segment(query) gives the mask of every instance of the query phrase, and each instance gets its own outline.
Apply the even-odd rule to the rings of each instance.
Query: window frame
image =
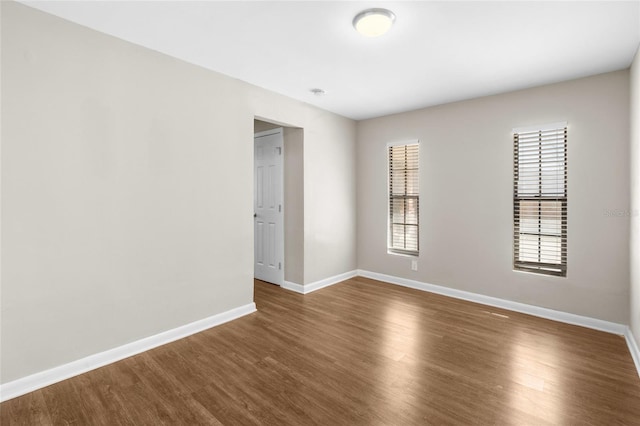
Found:
[[[387,214],[387,253],[395,255],[415,257],[419,257],[420,239],[420,145],[420,141],[416,139],[399,141],[386,143],[387,180],[387,194],[386,198]],[[392,194],[392,172],[391,149],[400,146],[412,146],[414,145],[418,147],[417,187],[418,186],[417,194],[405,195],[401,196]],[[405,248],[394,247],[393,242],[393,200],[398,198],[405,199],[414,199],[416,202],[416,250],[409,250]],[[407,227],[406,219],[402,222],[397,222],[394,224],[401,224]],[[407,224],[413,227],[414,224]],[[404,233],[406,239],[406,229]]]
[[[566,122],[561,122],[538,126],[533,126],[513,129],[512,136],[514,154],[513,173],[513,270],[517,271],[562,277],[567,277],[568,215],[568,126]],[[533,162],[538,164],[538,180],[537,194],[520,194],[518,185],[520,180],[521,163],[520,146],[520,136],[526,134],[530,136],[538,132],[538,160]],[[554,132],[562,133],[561,137],[556,136],[556,147],[561,147],[563,152],[562,161],[563,185],[562,193],[558,192],[550,195],[545,195],[544,170],[545,162],[548,167],[555,167],[548,164],[557,162],[557,157],[549,159],[543,159],[543,149],[549,149],[549,145],[544,146],[543,133]],[[542,203],[558,203],[560,218],[559,235],[544,233],[542,227],[545,214]],[[523,213],[522,202],[532,202],[538,204],[538,232],[522,232],[521,227]],[[543,250],[543,240],[544,236],[559,238],[560,242],[559,254],[560,262],[542,262]],[[522,260],[520,254],[523,247],[520,242],[523,235],[538,236],[537,251],[538,261]],[[553,148],[557,152],[560,148]]]

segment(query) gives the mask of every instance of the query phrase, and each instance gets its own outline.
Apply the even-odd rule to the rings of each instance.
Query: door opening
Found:
[[[284,282],[284,222],[283,169],[283,128],[278,128],[254,134],[254,278],[282,286]]]

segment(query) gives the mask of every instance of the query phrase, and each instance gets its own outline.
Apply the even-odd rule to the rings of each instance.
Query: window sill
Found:
[[[540,272],[532,271],[517,269],[512,269],[513,272],[531,275],[555,278],[567,278],[567,275],[561,275],[557,274]]]
[[[403,257],[407,257],[417,259],[419,256],[419,252],[411,253],[413,252],[403,252],[395,251],[388,249],[387,252],[387,254],[399,256]]]

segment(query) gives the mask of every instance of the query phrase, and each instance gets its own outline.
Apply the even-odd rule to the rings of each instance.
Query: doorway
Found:
[[[273,269],[269,269],[257,264],[258,257],[265,256],[269,249],[264,247],[264,237],[260,237],[260,232],[266,228],[257,229],[258,225],[258,211],[254,210],[255,217],[254,222],[254,278],[277,284],[288,289],[300,289],[304,282],[304,133],[303,128],[261,118],[255,117],[254,122],[254,159],[260,146],[256,146],[256,136],[262,136],[281,131],[282,143],[279,157],[282,163],[280,176],[281,180],[280,204],[281,231],[280,235],[284,238],[283,245],[279,245],[281,260],[269,262],[265,259],[261,263],[271,263]],[[276,275],[274,266],[278,266],[279,277],[265,279],[260,270],[268,269]],[[254,165],[254,209],[258,199],[257,166]],[[266,223],[264,219],[259,226],[264,227]],[[263,247],[262,252],[258,253],[258,247]],[[263,195],[262,203],[268,195]],[[273,230],[277,230],[277,224],[274,225]]]
[[[282,286],[284,282],[284,214],[283,204],[284,200],[283,190],[284,186],[283,177],[283,128],[277,128],[254,134],[254,278]]]

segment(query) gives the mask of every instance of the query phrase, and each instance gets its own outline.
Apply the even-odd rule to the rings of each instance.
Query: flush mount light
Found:
[[[387,9],[375,8],[371,8],[363,11],[356,15],[353,21],[354,28],[361,34],[368,37],[377,37],[386,33],[391,27],[395,19],[395,14]]]

